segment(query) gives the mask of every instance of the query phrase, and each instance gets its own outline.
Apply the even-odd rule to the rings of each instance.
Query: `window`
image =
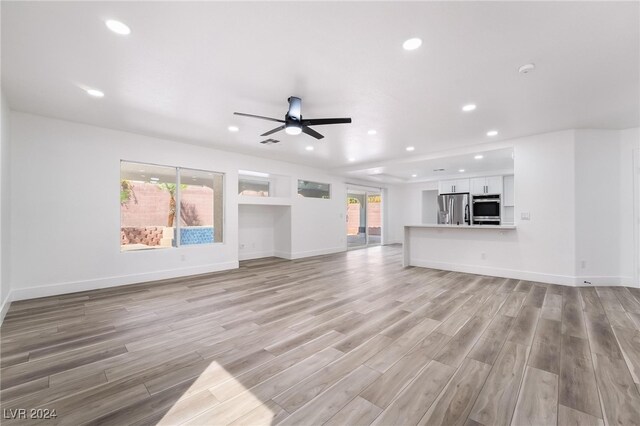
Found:
[[[309,198],[313,198],[330,199],[330,184],[313,182],[309,181],[302,180],[298,180],[298,195],[304,197]]]
[[[222,181],[223,175],[219,173],[188,169],[180,169],[180,245],[210,244],[216,242],[222,242],[223,225],[222,220],[222,198],[223,188]]]
[[[120,181],[120,205],[121,219],[120,238],[122,251],[158,249],[197,244],[207,244],[223,241],[223,174],[212,172],[122,161]]]
[[[238,195],[248,196],[269,197],[270,195],[270,182],[266,180],[248,179],[240,177],[238,183]]]

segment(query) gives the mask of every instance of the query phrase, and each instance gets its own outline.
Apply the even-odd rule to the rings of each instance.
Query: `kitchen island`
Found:
[[[518,255],[512,251],[517,245],[517,234],[515,225],[459,225],[437,224],[404,225],[403,258],[403,266],[419,266],[447,270],[492,275],[506,275],[504,274],[495,274],[496,267],[500,267],[500,258]]]

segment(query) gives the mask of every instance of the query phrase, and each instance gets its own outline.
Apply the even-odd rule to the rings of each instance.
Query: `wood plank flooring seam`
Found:
[[[597,375],[595,375],[595,368],[596,368],[594,360],[595,354],[592,346],[591,339],[588,332],[586,336],[589,347],[591,358],[591,365],[593,369],[595,377],[599,403],[600,403],[600,411],[602,414],[602,418],[606,425],[606,420],[604,403],[601,395],[599,387],[597,386],[598,380]],[[586,320],[584,315],[582,316],[583,320],[585,329],[586,329]]]

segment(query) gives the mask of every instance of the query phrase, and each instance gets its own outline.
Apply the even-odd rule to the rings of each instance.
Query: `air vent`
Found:
[[[279,140],[275,140],[275,139],[270,138],[260,142],[262,144],[270,145],[271,144],[275,144],[280,142]]]
[[[434,172],[441,172],[446,170],[443,168],[439,168],[437,169],[433,169]]]

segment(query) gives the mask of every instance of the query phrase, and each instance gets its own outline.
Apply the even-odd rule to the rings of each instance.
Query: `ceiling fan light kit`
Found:
[[[351,118],[333,118],[311,119],[303,119],[301,112],[301,98],[292,96],[288,98],[289,108],[283,120],[262,116],[237,112],[233,112],[236,115],[283,123],[282,125],[275,128],[264,133],[259,136],[267,136],[277,132],[283,130],[290,135],[297,135],[304,133],[317,139],[321,139],[325,137],[308,126],[336,124],[347,124],[352,122]]]

